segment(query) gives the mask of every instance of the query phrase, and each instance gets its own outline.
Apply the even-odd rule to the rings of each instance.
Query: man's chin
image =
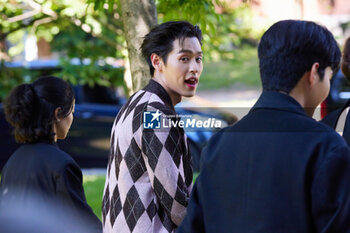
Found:
[[[189,98],[194,96],[196,92],[197,91],[190,91],[192,92],[187,92],[182,95],[184,97]]]

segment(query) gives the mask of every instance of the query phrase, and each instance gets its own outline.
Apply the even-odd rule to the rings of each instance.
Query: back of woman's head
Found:
[[[346,41],[344,45],[343,53],[342,58],[341,69],[346,78],[350,81],[350,36]]]
[[[60,106],[59,117],[63,118],[69,115],[72,110],[74,97],[74,93],[72,87],[65,81],[59,78],[51,76],[39,78],[31,84],[22,84],[13,89],[4,104],[5,115],[7,120],[14,128],[15,137],[17,142],[22,143],[34,143],[43,140],[51,142],[54,142],[54,136],[53,127],[55,115],[55,109]]]

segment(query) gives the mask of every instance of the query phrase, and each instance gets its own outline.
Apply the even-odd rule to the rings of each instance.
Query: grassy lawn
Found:
[[[90,205],[96,215],[102,220],[101,215],[102,198],[105,180],[105,176],[84,175],[83,182],[83,184],[88,204]],[[195,173],[193,177],[194,182],[200,173]]]
[[[86,196],[87,201],[88,203],[91,207],[96,215],[102,220],[101,216],[102,200],[104,186],[105,180],[105,176],[84,175],[83,180],[83,185]]]
[[[200,90],[216,89],[221,88],[226,88],[231,86],[237,83],[243,84],[247,86],[258,87],[260,86],[259,67],[257,55],[257,49],[248,47],[234,51],[234,59],[229,61],[222,61],[214,62],[204,61],[204,68],[200,80],[198,88]]]

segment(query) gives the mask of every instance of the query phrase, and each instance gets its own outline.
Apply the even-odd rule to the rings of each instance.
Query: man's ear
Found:
[[[312,87],[320,80],[319,73],[318,74],[319,63],[315,62],[317,63],[313,63],[313,64],[310,71],[309,70],[308,81],[309,85]]]
[[[161,57],[158,55],[154,53],[151,54],[151,59],[152,65],[154,68],[154,69],[159,71],[162,72],[163,63]]]

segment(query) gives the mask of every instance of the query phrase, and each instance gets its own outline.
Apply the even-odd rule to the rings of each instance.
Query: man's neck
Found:
[[[297,101],[303,108],[305,112],[308,116],[313,117],[315,109],[316,108],[308,107],[308,106],[305,95],[304,95],[299,91],[295,89],[293,89],[289,94],[285,93],[283,93],[288,95]]]
[[[178,95],[179,94],[173,92],[172,90],[168,88],[166,84],[164,82],[162,78],[158,77],[152,77],[152,79],[158,83],[163,87],[170,97],[173,107],[174,106],[180,102],[181,102],[182,98],[182,96]]]

